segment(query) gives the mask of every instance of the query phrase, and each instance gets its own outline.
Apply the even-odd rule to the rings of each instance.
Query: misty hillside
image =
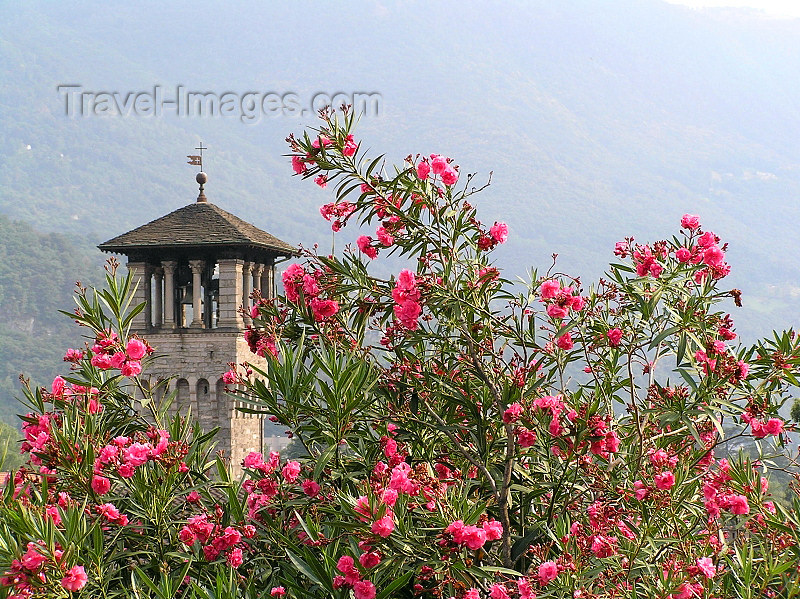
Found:
[[[67,117],[57,85],[80,84],[87,90],[128,93],[163,87],[218,92],[293,92],[305,100],[316,92],[379,92],[382,97],[382,115],[363,119],[357,133],[368,146],[398,162],[409,153],[444,153],[454,157],[465,172],[493,173],[493,185],[480,196],[480,211],[486,221],[507,220],[512,238],[498,255],[501,265],[521,276],[530,265],[546,267],[557,252],[561,270],[583,275],[585,284],[600,275],[616,241],[629,235],[648,240],[674,234],[681,214],[692,212],[730,244],[731,286],[744,290],[745,307],[734,314],[739,328],[750,340],[772,328],[794,326],[800,305],[800,239],[794,229],[800,218],[800,20],[777,20],[729,10],[696,11],[655,0],[506,2],[500,11],[492,3],[388,1],[322,5],[312,2],[237,4],[235,9],[207,1],[173,6],[158,2],[88,4],[32,2],[0,8],[0,214],[31,224],[38,231],[77,235],[76,249],[100,242],[188,203],[195,197],[194,171],[184,160],[201,139],[207,145],[208,199],[293,244],[327,243],[331,235],[316,209],[330,197],[327,192],[292,178],[283,138],[314,123],[313,117],[272,117],[247,125],[236,118],[120,117]],[[99,255],[81,249],[87,260],[100,272]]]

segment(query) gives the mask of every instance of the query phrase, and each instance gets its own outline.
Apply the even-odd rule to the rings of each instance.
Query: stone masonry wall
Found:
[[[238,412],[235,398],[225,393],[225,386],[221,379],[222,374],[228,370],[231,362],[239,364],[246,361],[260,367],[264,366],[264,359],[251,353],[240,331],[228,331],[184,329],[168,332],[150,332],[146,337],[155,350],[154,358],[143,374],[150,378],[151,389],[158,381],[169,379],[169,392],[178,389],[178,396],[173,404],[173,411],[192,415],[205,430],[218,426],[217,447],[228,458],[235,475],[240,472],[241,461],[250,451],[263,451],[264,417]]]

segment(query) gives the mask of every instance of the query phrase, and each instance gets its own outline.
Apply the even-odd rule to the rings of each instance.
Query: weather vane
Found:
[[[189,158],[188,164],[201,167],[200,168],[201,173],[203,169],[202,164],[202,156],[203,150],[208,149],[207,147],[204,147],[202,141],[199,146],[194,149],[199,150],[200,154],[198,155],[187,155],[187,158]]]

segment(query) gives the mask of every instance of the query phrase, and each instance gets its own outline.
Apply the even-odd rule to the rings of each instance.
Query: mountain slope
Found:
[[[394,0],[349,3],[326,9],[313,2],[237,4],[235,9],[204,0],[185,6],[150,2],[55,5],[41,1],[0,8],[0,213],[35,224],[37,229],[79,235],[83,246],[100,242],[193,201],[197,190],[185,158],[202,138],[206,145],[207,194],[212,202],[293,244],[329,243],[330,232],[316,211],[330,193],[291,178],[283,137],[314,122],[313,116],[263,118],[254,125],[223,117],[66,117],[58,84],[82,84],[86,90],[128,92],[163,87],[216,92],[294,92],[304,101],[314,93],[344,91],[380,92],[382,116],[362,119],[358,136],[397,163],[411,152],[439,152],[454,156],[465,172],[493,173],[493,184],[480,198],[483,218],[509,221],[512,237],[499,255],[500,264],[521,275],[529,265],[546,266],[556,251],[561,270],[583,275],[585,283],[600,275],[616,241],[630,234],[649,240],[673,233],[682,212],[700,213],[705,223],[730,243],[731,286],[743,289],[745,307],[734,314],[741,332],[751,339],[773,327],[794,325],[800,304],[800,241],[793,228],[800,218],[800,81],[800,21],[766,19],[735,11],[695,11],[656,0],[508,1],[499,11],[493,4]]]

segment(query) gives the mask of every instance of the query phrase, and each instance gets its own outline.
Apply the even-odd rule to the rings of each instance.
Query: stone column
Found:
[[[156,267],[154,270],[154,286],[155,288],[153,310],[153,324],[155,328],[160,328],[163,322],[163,287],[164,271],[162,267]]]
[[[243,321],[238,311],[242,302],[243,292],[243,261],[238,259],[218,259],[219,269],[219,316],[218,327],[243,329]]]
[[[259,284],[259,288],[261,292],[262,297],[269,298],[269,272],[270,266],[268,263],[263,265],[263,270],[262,268]]]
[[[275,297],[276,293],[275,284],[275,265],[273,259],[266,267],[266,276],[267,280],[266,285],[267,293],[267,297],[271,299]]]
[[[138,313],[133,319],[131,323],[132,329],[141,332],[146,332],[151,325],[150,310],[150,298],[151,288],[150,279],[152,272],[150,264],[142,262],[127,262],[128,271],[132,273],[134,278],[135,291],[132,300],[132,307],[142,303],[146,304],[145,309]]]
[[[203,328],[204,326],[202,307],[202,275],[205,264],[203,260],[190,260],[189,264],[192,272],[193,278],[192,288],[193,292],[193,318],[191,324],[191,328]]]
[[[248,325],[252,323],[249,315],[250,305],[251,305],[250,296],[253,290],[253,271],[256,263],[249,262],[245,262],[243,266],[243,271],[244,279],[243,283],[242,304],[244,307],[244,324]]]
[[[271,299],[275,297],[276,292],[275,285],[275,265],[273,260],[266,268],[267,280],[267,297]]]
[[[264,264],[254,264],[252,272],[252,284],[254,290],[258,290],[263,294],[261,282],[262,280],[262,274],[264,270]]]
[[[163,310],[164,314],[163,323],[163,328],[170,329],[175,329],[175,304],[174,281],[174,277],[177,266],[177,261],[162,261],[162,266],[164,273],[164,303]]]

